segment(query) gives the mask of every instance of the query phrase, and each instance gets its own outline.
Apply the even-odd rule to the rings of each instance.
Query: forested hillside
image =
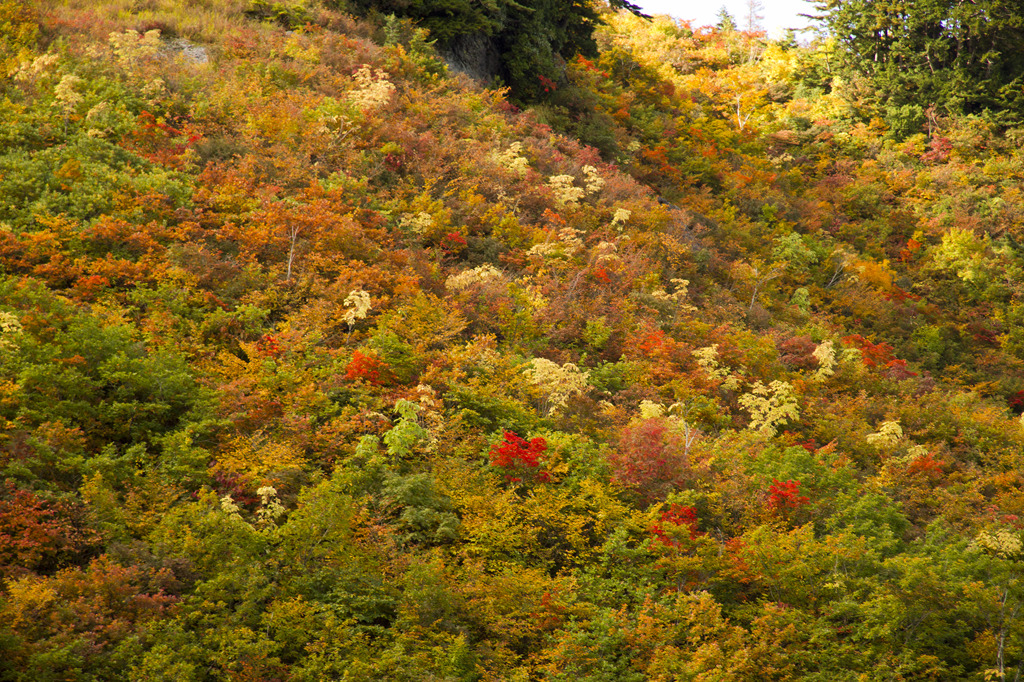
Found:
[[[383,680],[490,681],[795,680],[1018,680],[1024,667],[1024,192],[1024,92],[1007,38],[1022,21],[1011,3],[986,0],[968,17],[965,4],[926,2],[914,21],[893,19],[881,3],[821,3],[823,34],[810,44],[638,15],[631,3],[278,0],[0,0],[0,679],[24,682],[107,680]],[[494,55],[489,83],[468,78],[444,58]],[[876,23],[857,23],[851,5],[879,8]]]

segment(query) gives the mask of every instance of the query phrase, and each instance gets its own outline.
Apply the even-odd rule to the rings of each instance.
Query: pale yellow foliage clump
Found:
[[[607,263],[620,262],[621,258],[617,254],[618,247],[613,242],[601,241],[592,249],[596,257],[594,262],[598,264]]]
[[[638,406],[639,418],[643,420],[662,417],[666,417],[672,421],[684,424],[686,423],[682,413],[686,412],[684,403],[677,402],[673,403],[667,407],[665,405],[649,400],[642,400]]]
[[[550,414],[565,406],[569,398],[583,393],[588,387],[589,372],[580,370],[575,364],[567,363],[560,366],[552,361],[541,358],[534,358],[525,372],[529,380],[546,394]]]
[[[115,32],[109,33],[108,42],[117,60],[125,67],[132,67],[138,61],[156,56],[160,45],[160,29],[153,29],[141,34],[134,30],[127,30],[121,33]]]
[[[111,106],[109,102],[101,101],[94,105],[85,115],[85,120],[89,127],[85,133],[91,137],[102,137],[111,132],[110,126],[104,124],[110,121],[111,117]],[[195,150],[187,150],[185,154],[195,154]]]
[[[230,494],[227,494],[220,498],[220,502],[221,510],[227,514],[240,517],[240,508],[234,501]]]
[[[983,552],[1006,559],[1019,557],[1024,546],[1019,536],[1004,529],[1000,529],[993,532],[981,531],[972,543],[972,547]]]
[[[350,308],[343,314],[342,319],[352,327],[358,319],[365,319],[372,307],[369,293],[361,289],[357,289],[350,292],[344,301],[345,308]]]
[[[550,302],[548,298],[544,296],[539,287],[533,286],[526,286],[518,290],[522,297],[522,300],[535,310],[540,310],[548,306]]]
[[[866,437],[867,442],[878,447],[891,447],[901,440],[904,434],[901,426],[898,420],[894,421],[886,421],[881,424],[878,432],[869,434]]]
[[[102,118],[108,114],[110,110],[110,106],[108,102],[103,101],[96,104],[88,111],[85,118],[90,122],[95,121]]]
[[[656,299],[677,304],[680,310],[693,312],[697,310],[696,307],[684,302],[688,295],[689,280],[676,278],[669,280],[675,286],[675,290],[671,295],[663,288],[658,288],[651,292],[651,296]],[[697,350],[692,353],[698,357],[698,363],[701,363],[700,357]],[[717,345],[714,345],[715,353],[717,355]]]
[[[583,232],[571,227],[564,227],[558,231],[559,240],[569,253],[575,253],[583,247],[583,243],[579,236]]]
[[[643,420],[661,417],[667,417],[671,420],[676,422],[685,423],[683,416],[686,411],[686,407],[684,403],[678,402],[673,403],[667,407],[665,405],[649,400],[642,400],[638,407],[639,416]]]
[[[540,256],[544,258],[563,258],[577,253],[583,249],[583,240],[579,238],[583,232],[574,227],[564,226],[556,232],[557,242],[548,241],[533,245],[527,253],[532,256]],[[615,245],[608,242],[601,242],[596,249],[600,256],[600,252],[615,251]]]
[[[356,87],[348,93],[349,100],[355,107],[365,112],[377,110],[388,103],[396,90],[384,72],[379,71],[375,74],[369,65],[363,65],[353,76]]]
[[[494,156],[495,161],[501,166],[512,173],[521,177],[525,176],[529,168],[529,161],[520,154],[523,147],[522,143],[517,141],[513,143],[508,149]]]
[[[543,242],[536,244],[529,249],[528,254],[543,257],[554,256],[558,254],[561,250],[559,245],[551,242]]]
[[[595,167],[587,165],[582,168],[583,173],[585,177],[585,189],[588,194],[595,194],[601,191],[605,185],[605,181],[598,173]]]
[[[428,384],[420,384],[416,386],[414,390],[418,398],[418,403],[422,409],[431,410],[437,409],[442,406],[442,402],[438,398],[436,391]]]
[[[722,378],[726,373],[725,369],[719,369],[718,354],[718,344],[714,344],[710,346],[696,349],[690,353],[697,359],[698,365],[707,372],[710,377],[715,378]]]
[[[503,281],[505,279],[500,270],[489,264],[485,264],[462,272],[457,275],[450,276],[446,280],[445,285],[447,289],[455,291],[461,291],[475,284],[483,284]]]
[[[406,214],[401,221],[401,226],[407,228],[416,233],[422,235],[432,228],[435,224],[434,217],[429,213],[424,211],[414,214]]]
[[[639,409],[640,418],[644,420],[661,417],[665,415],[665,409],[663,405],[649,400],[642,400],[639,405],[638,409]]]
[[[68,115],[75,110],[84,99],[82,95],[76,91],[76,87],[83,82],[81,78],[72,74],[65,74],[54,90],[55,100],[52,104],[52,106],[60,109],[63,114]]]
[[[3,311],[0,311],[0,335],[13,334],[17,334],[23,331],[22,325],[18,317],[11,313]]]
[[[625,224],[630,218],[632,214],[630,210],[623,208],[617,208],[612,218],[611,225],[621,231]]]
[[[573,207],[577,206],[579,201],[585,194],[586,190],[575,186],[575,178],[571,175],[563,175],[549,176],[547,185],[553,190],[557,202],[562,206]]]
[[[751,414],[750,430],[757,430],[766,435],[773,436],[777,433],[778,427],[799,419],[799,413],[796,398],[793,394],[793,387],[785,381],[775,380],[767,387],[758,380],[752,388],[750,393],[740,396],[738,403]]]
[[[474,337],[472,341],[468,342],[465,347],[465,356],[469,361],[488,372],[497,371],[502,365],[502,356],[496,350],[496,338],[492,335],[480,335]]]
[[[23,329],[19,319],[11,313],[0,311],[0,350],[13,346],[12,338],[21,333]]]
[[[812,375],[812,381],[821,382],[834,374],[834,369],[836,365],[836,355],[833,342],[827,339],[817,346],[812,354],[819,364],[819,368]]]
[[[739,386],[739,379],[732,375],[728,367],[720,366],[718,359],[718,343],[713,345],[697,349],[690,353],[696,358],[698,364],[711,379],[723,380],[722,387],[728,390],[736,390]]]
[[[540,256],[544,258],[554,258],[570,256],[580,251],[583,247],[583,242],[580,237],[581,231],[567,226],[560,229],[557,233],[558,242],[547,241],[536,244],[527,252],[531,255]],[[614,251],[614,245],[603,241],[597,248],[607,250],[607,246],[601,245],[611,245]]]
[[[912,460],[923,456],[929,454],[930,450],[927,446],[919,444],[915,444],[908,447],[907,452],[908,463]]]
[[[260,525],[267,526],[274,524],[285,513],[285,509],[278,500],[276,488],[272,486],[263,486],[256,490],[261,499],[261,506],[256,512],[257,520]],[[219,499],[221,509],[224,513],[241,520],[241,509],[229,493]]]
[[[285,510],[278,500],[276,489],[272,486],[263,486],[256,490],[261,499],[261,505],[257,512],[257,516],[260,523],[264,525],[275,523],[278,518],[284,514]]]
[[[50,70],[57,62],[59,58],[57,54],[44,54],[30,62],[23,62],[14,76],[16,81],[33,81],[49,74]]]

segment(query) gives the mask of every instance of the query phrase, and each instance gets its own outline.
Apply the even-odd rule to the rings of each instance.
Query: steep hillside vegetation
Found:
[[[0,1],[0,678],[13,680],[1015,680],[1024,666],[1022,492],[1024,446],[1023,131],[1004,110],[883,109],[834,72],[835,42],[802,46],[594,7],[593,49],[510,93],[451,73],[426,32],[405,17],[352,15],[362,4],[227,0]]]

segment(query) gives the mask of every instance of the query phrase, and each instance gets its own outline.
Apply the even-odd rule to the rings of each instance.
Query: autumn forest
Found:
[[[814,34],[775,39],[723,19],[709,28],[651,16],[624,0],[0,0],[0,680],[580,682],[1021,680],[1024,670],[1024,59],[1019,2],[820,0]]]

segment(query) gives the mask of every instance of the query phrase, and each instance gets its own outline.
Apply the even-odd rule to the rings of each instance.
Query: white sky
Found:
[[[722,6],[726,7],[740,28],[745,28],[748,3],[744,0],[632,0],[642,7],[647,14],[668,14],[677,18],[691,20],[694,28],[705,25],[712,25],[716,23],[716,15]],[[815,14],[812,2],[805,0],[762,0],[765,29],[774,37],[779,37],[785,28],[801,28],[808,25],[808,20],[797,15],[801,13]]]

